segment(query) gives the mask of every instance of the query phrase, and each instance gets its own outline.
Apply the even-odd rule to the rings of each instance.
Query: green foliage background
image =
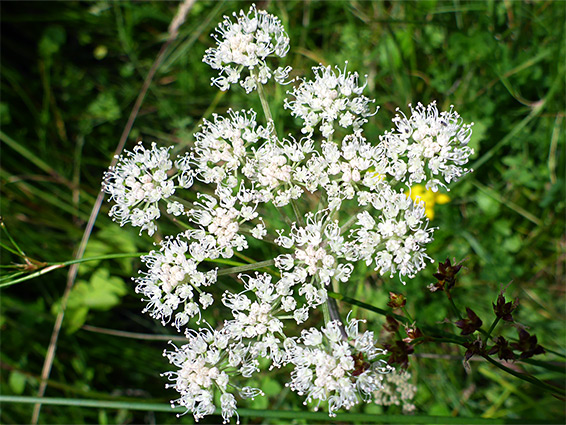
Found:
[[[435,100],[445,109],[453,104],[467,122],[474,121],[472,173],[452,188],[450,204],[437,206],[433,225],[439,227],[428,253],[437,261],[467,258],[455,296],[460,305],[472,307],[489,324],[498,291],[511,282],[506,295],[521,297],[516,320],[530,327],[544,347],[566,355],[564,286],[565,269],[565,45],[566,3],[557,1],[453,1],[311,1],[261,2],[257,5],[279,16],[289,32],[292,48],[285,62],[308,76],[311,65],[348,63],[348,69],[368,74],[367,96],[376,98],[381,110],[366,127],[369,141],[390,128],[396,106],[406,111],[406,104]],[[63,261],[72,259],[114,150],[143,81],[167,35],[167,28],[180,3],[172,2],[1,2],[1,214],[8,229],[29,257],[42,261]],[[142,305],[130,279],[139,267],[138,260],[125,259],[82,264],[69,304],[46,396],[166,402],[176,395],[165,389],[160,373],[170,368],[161,354],[166,343],[106,335],[91,327],[158,335],[172,332],[141,313]],[[196,2],[155,76],[126,145],[130,148],[139,140],[189,147],[201,118],[232,109],[259,107],[259,101],[237,89],[222,95],[208,83],[213,73],[201,60],[205,49],[214,43],[209,35],[223,15],[248,7],[249,2]],[[409,368],[418,387],[416,402],[418,414],[564,421],[564,402],[481,362],[473,362],[470,373],[461,366],[462,351],[453,346],[419,346]],[[43,362],[65,284],[67,268],[1,290],[1,394],[36,396]],[[398,280],[382,280],[370,270],[360,270],[345,294],[384,308],[389,290],[405,293],[412,316],[434,323],[446,319],[449,310],[443,298],[426,290],[436,268],[432,265],[404,287]],[[44,406],[39,423],[192,423],[192,416],[105,409]],[[150,250],[152,240],[111,222],[104,205],[84,257]],[[300,401],[284,388],[285,374],[275,374],[260,383],[269,397],[246,404],[253,408],[300,409]],[[31,415],[31,405],[2,405],[1,423],[27,423]],[[268,92],[276,122],[288,131],[295,125],[282,108],[285,90]],[[368,326],[379,331],[383,318],[354,307],[356,315],[369,319]],[[538,377],[564,384],[564,374],[530,368]],[[360,412],[398,414],[398,407],[366,406]],[[3,249],[2,264],[22,261]],[[563,358],[547,353],[543,358],[564,367]],[[516,336],[514,328],[501,326],[506,336]],[[260,423],[262,419],[242,418],[245,423]]]

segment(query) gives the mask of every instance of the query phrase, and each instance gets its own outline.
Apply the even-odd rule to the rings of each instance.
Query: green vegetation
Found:
[[[366,127],[368,141],[390,128],[396,105],[436,100],[443,110],[453,104],[466,121],[474,121],[472,173],[460,181],[449,194],[452,201],[435,205],[432,225],[439,228],[427,253],[439,263],[447,258],[466,259],[452,294],[458,309],[471,308],[489,329],[494,316],[492,306],[503,287],[507,300],[520,297],[514,316],[547,351],[528,362],[506,363],[513,372],[530,372],[547,385],[564,386],[566,346],[565,267],[566,71],[566,4],[554,1],[512,2],[455,0],[407,2],[372,1],[305,1],[268,2],[260,4],[281,18],[293,43],[285,61],[297,69],[348,62],[348,69],[368,74],[368,93],[382,108]],[[62,304],[69,270],[99,192],[103,173],[108,167],[144,81],[169,36],[168,27],[180,4],[174,2],[3,2],[1,6],[1,73],[0,130],[1,153],[2,275],[0,279],[1,378],[1,423],[29,423],[34,406],[2,398],[9,396],[37,396],[51,334]],[[152,238],[139,238],[136,229],[119,227],[108,218],[104,202],[83,257],[96,260],[82,262],[69,297],[45,396],[69,399],[67,406],[57,402],[42,407],[39,423],[193,423],[191,414],[179,418],[161,408],[145,412],[140,403],[166,405],[176,394],[158,374],[171,368],[162,354],[166,340],[180,337],[140,312],[143,306],[130,281],[138,269],[140,253],[149,249]],[[340,421],[364,422],[368,417],[353,414],[377,414],[389,423],[564,423],[564,399],[505,372],[478,355],[464,368],[464,348],[443,342],[418,345],[408,363],[417,388],[415,418],[403,417],[399,407],[363,406],[339,417]],[[175,146],[175,151],[191,145],[198,123],[215,113],[251,106],[239,89],[220,94],[210,83],[211,71],[201,60],[205,49],[214,43],[209,35],[222,16],[247,7],[247,2],[196,2],[174,41],[168,44],[125,144],[129,150],[137,140]],[[435,263],[404,285],[397,279],[382,279],[370,269],[355,271],[345,296],[363,303],[340,304],[343,314],[350,307],[379,335],[391,291],[407,296],[406,315],[432,325],[453,318],[447,298],[426,289],[437,269]],[[288,411],[302,409],[301,400],[284,386],[283,372],[257,383],[268,396],[241,405],[246,408]],[[289,423],[289,413],[245,411],[241,423]],[[292,129],[293,121],[282,108],[285,89],[268,93],[275,122]],[[493,333],[517,342],[517,329],[503,320]],[[309,423],[317,417],[293,411],[294,423]],[[86,407],[75,399],[98,400]],[[18,245],[28,259],[18,255]],[[204,423],[222,421],[217,416]],[[263,259],[259,248],[255,260]]]

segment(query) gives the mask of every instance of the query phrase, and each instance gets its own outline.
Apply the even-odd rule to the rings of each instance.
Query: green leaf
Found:
[[[482,192],[478,192],[476,196],[476,200],[480,209],[488,216],[494,216],[498,214],[500,209],[500,203],[496,200],[486,194]]]
[[[89,281],[82,280],[78,280],[71,292],[69,296],[65,318],[65,326],[68,333],[72,333],[79,329],[85,322],[88,313],[90,309],[102,311],[108,310],[120,303],[121,297],[127,293],[127,287],[125,283],[121,278],[110,275],[108,270],[101,268],[94,272]],[[53,305],[52,310],[53,314],[57,314],[60,307],[60,301]]]
[[[137,252],[136,241],[136,236],[131,232],[117,226],[109,226],[98,232],[89,242],[83,256],[84,258],[95,257],[119,252],[124,253]],[[78,271],[82,275],[93,271],[99,267],[101,261],[90,261],[82,264]],[[131,275],[133,271],[131,258],[125,258],[121,259],[117,259],[124,274]]]
[[[261,389],[262,387],[262,391],[267,395],[265,396],[271,396],[279,394],[282,391],[282,387],[283,388],[281,384],[275,380],[270,378],[267,378],[262,384]]]
[[[67,334],[71,334],[77,331],[83,326],[86,321],[87,316],[89,311],[89,307],[79,307],[77,308],[71,308],[67,310],[65,316],[64,320],[64,324],[65,330]]]
[[[50,26],[45,30],[43,35],[39,42],[38,49],[39,55],[45,58],[48,58],[59,51],[60,47],[65,43],[66,39],[66,33],[64,28],[55,24],[54,26]]]
[[[26,380],[26,376],[20,372],[14,370],[10,373],[9,382],[10,389],[16,394],[19,395],[23,393],[25,388]]]
[[[69,307],[77,307],[84,306],[98,310],[108,310],[116,305],[120,302],[120,297],[127,293],[127,286],[121,278],[115,276],[111,277],[107,269],[98,269],[92,276],[89,282],[83,281],[78,281],[71,294],[68,303]]]
[[[93,102],[88,106],[87,111],[91,118],[106,121],[114,121],[121,117],[121,112],[120,107],[116,99],[112,93],[108,91],[106,91],[99,94]]]
[[[486,139],[487,129],[488,131],[487,125],[483,122],[475,119],[472,129],[472,134],[468,146],[475,150],[474,151],[473,158],[477,157],[480,151],[480,146],[482,141]]]

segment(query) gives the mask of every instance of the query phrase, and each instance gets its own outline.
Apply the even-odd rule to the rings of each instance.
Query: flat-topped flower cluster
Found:
[[[291,372],[287,387],[305,397],[305,404],[326,405],[330,415],[364,401],[375,401],[390,367],[372,332],[358,330],[360,321],[350,317],[344,324],[326,290],[332,284],[335,289],[348,284],[355,266],[362,261],[381,275],[411,278],[430,261],[425,250],[434,235],[426,217],[424,203],[404,194],[414,182],[436,191],[470,171],[463,167],[473,151],[467,146],[471,131],[455,111],[439,112],[435,103],[413,107],[409,118],[401,112],[393,119],[394,128],[375,141],[364,138],[363,126],[377,110],[372,100],[362,94],[365,87],[357,73],[344,69],[320,66],[313,67],[314,79],[297,79],[284,105],[302,124],[300,130],[283,137],[277,134],[262,87],[273,78],[276,84],[283,84],[291,71],[290,67],[270,68],[270,61],[283,57],[289,52],[289,39],[279,19],[254,7],[224,20],[217,28],[217,47],[208,49],[203,60],[220,73],[211,83],[225,91],[238,82],[248,93],[256,89],[263,103],[264,121],[253,110],[231,111],[204,121],[190,150],[173,160],[168,148],[135,146],[134,151],[120,157],[117,166],[106,173],[103,187],[115,204],[109,214],[122,225],[126,223],[154,235],[163,211],[184,223],[184,232],[163,238],[158,247],[142,258],[147,268],[135,280],[151,316],[184,332],[188,343],[164,353],[177,370],[165,374],[181,396],[172,404],[186,407],[197,420],[221,408],[225,422],[237,414],[237,397],[261,397],[262,391],[244,384],[269,361],[269,368],[288,368]],[[233,265],[254,240],[268,244],[272,257],[257,263]],[[209,306],[226,310],[229,317],[220,323],[200,325]],[[321,309],[325,323],[300,331],[301,327]],[[230,287],[220,297],[216,284],[225,275]]]

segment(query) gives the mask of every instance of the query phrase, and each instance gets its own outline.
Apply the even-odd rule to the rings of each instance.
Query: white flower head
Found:
[[[408,119],[404,114],[400,113],[392,120],[396,127],[381,137],[379,147],[383,153],[380,159],[383,170],[398,180],[407,182],[409,186],[422,182],[426,183],[426,188],[436,192],[439,186],[445,187],[471,170],[461,167],[467,163],[474,150],[468,146],[472,131],[472,124],[464,124],[462,119],[452,106],[449,111],[439,112],[435,101],[425,107],[420,103],[414,108],[410,105],[411,115]]]
[[[403,413],[408,414],[413,413],[416,409],[413,400],[417,390],[417,387],[411,383],[412,377],[408,371],[396,370],[384,376],[383,383],[383,388],[374,393],[374,402],[379,405],[385,406],[394,405],[402,405]]]
[[[213,183],[218,184],[222,182],[229,184],[230,177],[240,169],[246,162],[246,157],[250,151],[252,146],[260,146],[271,139],[271,129],[269,125],[265,127],[257,124],[256,119],[257,115],[253,110],[247,111],[236,111],[228,110],[228,117],[213,114],[213,121],[204,120],[200,130],[195,135],[194,160],[197,170],[197,177],[205,183]]]
[[[186,325],[190,318],[200,316],[201,312],[213,303],[212,295],[203,291],[202,287],[210,286],[216,282],[216,269],[205,272],[197,270],[199,263],[191,254],[199,246],[199,242],[192,240],[185,233],[173,238],[168,238],[161,242],[161,247],[159,251],[151,251],[148,255],[141,257],[148,267],[147,272],[141,272],[139,277],[135,279],[137,284],[136,292],[142,293],[147,304],[143,312],[149,312],[151,316],[162,321],[164,325],[170,322],[178,329]]]
[[[382,388],[383,375],[393,370],[384,360],[379,358],[385,351],[376,347],[376,341],[372,332],[358,333],[358,320],[352,319],[345,328],[337,321],[331,321],[319,330],[314,328],[303,330],[300,338],[287,340],[285,345],[288,361],[295,366],[291,376],[291,381],[286,385],[299,394],[307,396],[305,403],[313,403],[316,411],[322,402],[328,402],[329,416],[335,416],[337,410],[343,408],[348,410],[361,401],[369,402],[374,393]]]
[[[291,110],[291,115],[301,118],[303,122],[302,133],[311,134],[318,125],[324,138],[329,138],[334,132],[336,123],[345,128],[351,127],[356,131],[367,121],[367,117],[374,115],[377,111],[370,111],[370,104],[375,101],[361,94],[366,84],[360,85],[358,73],[346,71],[346,66],[343,71],[336,66],[336,72],[329,66],[312,67],[316,78],[312,81],[303,79],[300,85],[288,93],[293,96],[294,100],[285,99],[285,107]]]
[[[244,375],[243,371],[246,367],[245,358],[249,357],[247,348],[231,340],[225,329],[221,331],[206,329],[186,331],[187,343],[179,348],[175,346],[173,351],[164,351],[164,355],[178,370],[164,373],[172,383],[165,386],[173,388],[179,392],[180,398],[171,402],[173,406],[182,406],[192,413],[197,422],[205,416],[214,414],[216,408],[214,396],[215,391],[220,391],[220,407],[224,423],[229,422],[230,418],[235,414],[239,423],[239,417],[236,410],[236,399],[231,391],[236,391],[242,397],[246,398],[252,393],[258,396],[264,394],[258,389],[245,387],[238,391],[236,386],[230,381]],[[234,353],[236,356],[229,356],[228,353]]]
[[[212,83],[224,91],[229,89],[231,85],[239,82],[248,93],[255,89],[258,84],[266,84],[274,74],[276,82],[281,82],[287,78],[290,68],[278,68],[274,71],[268,66],[266,59],[271,56],[284,57],[289,49],[289,38],[280,20],[276,17],[262,10],[257,10],[254,4],[246,14],[243,10],[238,14],[234,13],[235,23],[227,15],[216,29],[217,35],[213,35],[216,41],[217,47],[207,49],[203,61],[213,68],[220,71],[220,75],[212,79]],[[241,72],[246,67],[250,73],[248,77],[241,79]]]
[[[169,198],[178,187],[189,188],[192,184],[192,172],[183,166],[184,162],[180,159],[175,163],[179,171],[176,175],[170,176],[173,164],[169,154],[170,148],[159,148],[154,142],[148,150],[139,142],[132,151],[126,151],[124,155],[118,157],[118,161],[115,167],[109,169],[104,175],[103,190],[110,195],[110,200],[115,202],[109,213],[113,220],[119,222],[121,226],[129,222],[133,227],[140,227],[140,235],[145,229],[151,236],[157,228],[155,222],[161,215],[158,206],[160,200]],[[178,202],[167,209],[175,215],[180,215],[183,211],[183,206]]]

